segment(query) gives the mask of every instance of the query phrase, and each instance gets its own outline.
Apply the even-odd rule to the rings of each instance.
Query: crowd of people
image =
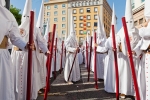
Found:
[[[85,68],[90,66],[90,70],[97,74],[97,79],[104,79],[104,90],[109,93],[116,93],[116,74],[114,62],[114,51],[117,51],[118,68],[119,78],[119,92],[121,98],[125,98],[126,95],[130,95],[136,97],[130,62],[128,57],[133,55],[134,66],[138,88],[140,96],[140,100],[150,100],[150,80],[149,76],[150,70],[149,66],[150,64],[149,59],[150,61],[150,10],[149,8],[150,0],[145,0],[145,4],[144,15],[146,20],[146,24],[138,30],[134,25],[134,22],[132,10],[131,0],[126,0],[125,16],[132,53],[132,55],[128,54],[125,36],[123,26],[119,31],[115,33],[117,49],[113,48],[112,35],[112,28],[110,32],[110,37],[106,37],[105,29],[100,17],[99,13],[97,14],[98,18],[98,24],[96,34],[96,43],[94,43],[94,38],[92,39],[94,33],[94,29],[91,37],[88,33],[86,39],[82,45],[78,43],[74,27],[74,22],[71,8],[69,11],[71,12],[70,19],[70,30],[69,35],[65,37],[65,40],[57,36],[58,30],[55,34],[55,40],[53,45],[49,45],[49,32],[51,32],[50,27],[50,20],[47,21],[47,27],[43,37],[44,9],[44,1],[42,0],[41,6],[37,22],[36,20],[36,13],[35,15],[33,39],[32,47],[28,45],[29,39],[30,12],[32,9],[32,0],[26,0],[23,12],[22,14],[21,25],[18,26],[15,18],[10,11],[5,8],[5,0],[0,0],[0,32],[1,30],[0,39],[0,91],[0,100],[26,100],[27,86],[28,60],[28,49],[31,48],[32,50],[32,64],[31,87],[31,100],[37,99],[39,90],[45,88],[46,84],[47,70],[47,55],[50,55],[50,50],[49,52],[48,46],[55,46],[52,55],[52,60],[51,67],[50,78],[55,76],[55,72],[64,69],[64,79],[67,83],[72,84],[80,80],[80,69],[79,65],[85,63]],[[111,25],[114,25],[116,31],[116,23],[115,6],[113,5],[112,21]],[[13,45],[11,55],[8,50],[11,44]],[[94,57],[95,53],[96,53],[96,70],[94,69],[95,61]],[[96,52],[94,51],[94,47],[97,47]],[[64,45],[62,42],[64,41]]]

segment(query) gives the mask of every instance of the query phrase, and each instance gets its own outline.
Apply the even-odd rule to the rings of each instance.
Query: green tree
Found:
[[[12,5],[10,7],[10,11],[14,16],[15,17],[18,24],[19,26],[21,23],[21,19],[22,15],[20,13],[21,10],[17,8]]]

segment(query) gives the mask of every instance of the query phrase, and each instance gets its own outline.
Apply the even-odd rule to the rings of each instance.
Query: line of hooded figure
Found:
[[[4,6],[4,0],[0,0],[0,27],[1,34],[0,43],[1,41],[0,50],[0,65],[0,89],[2,90],[0,93],[0,98],[3,100],[26,100],[27,79],[28,57],[28,52],[26,48],[26,44],[29,40],[29,30],[30,16],[30,12],[32,8],[32,4],[31,0],[26,0],[24,10],[22,16],[21,24],[19,28],[14,17]],[[150,35],[150,13],[149,6],[150,2],[149,0],[145,0],[145,7],[144,12],[145,18],[147,22],[143,27],[139,29],[135,28],[134,23],[132,11],[131,0],[126,0],[126,6],[125,15],[128,32],[130,39],[131,48],[133,52],[133,58],[136,75],[136,78],[138,82],[138,86],[140,94],[140,100],[150,100],[150,76],[149,78],[150,69],[148,65],[150,65],[149,58],[150,60]],[[50,31],[50,23],[48,20],[46,30],[44,36],[42,35],[43,31],[44,9],[43,0],[42,1],[41,8],[39,14],[38,21],[35,17],[34,32],[34,45],[32,53],[32,67],[31,98],[32,100],[37,99],[38,95],[38,91],[46,86],[46,81],[47,71],[46,64],[47,56],[45,56],[45,53],[49,52],[48,47],[48,34]],[[114,61],[114,57],[113,53],[114,49],[112,43],[112,34],[110,31],[110,37],[107,39],[103,24],[98,13],[98,24],[96,33],[97,37],[97,41],[96,45],[92,40],[92,48],[97,47],[96,53],[96,57],[97,63],[96,62],[97,72],[97,79],[104,79],[104,88],[106,92],[111,93],[115,93],[116,91],[115,82],[116,84]],[[87,34],[87,49],[84,41],[83,45],[83,49],[80,48],[80,52],[77,53],[77,57],[75,57],[76,52],[79,47],[77,40],[73,22],[72,10],[70,14],[70,33],[68,37],[66,36],[64,45],[62,65],[64,69],[64,78],[66,82],[76,82],[80,80],[80,71],[79,64],[85,63],[85,67],[87,67],[87,63],[86,58],[89,58],[90,48],[91,36]],[[122,27],[115,35],[116,37],[117,53],[119,76],[119,92],[121,97],[123,98],[127,95],[136,96],[132,77],[126,44],[124,31]],[[57,71],[61,70],[60,63],[62,51],[62,39],[55,35],[55,38],[58,38],[56,50],[57,52],[55,56],[53,52],[53,54],[50,77],[53,77],[53,71]],[[116,30],[116,19],[115,10],[113,6],[112,22],[111,25],[114,25]],[[94,73],[94,53],[92,50],[91,63],[90,68]],[[10,42],[13,44],[12,50],[11,57],[7,49],[7,47]],[[54,56],[58,57],[57,58],[56,63],[56,68],[54,68]],[[70,77],[68,81],[68,78],[71,68],[73,68]],[[86,56],[86,48],[88,52],[88,56]],[[75,61],[73,67],[72,64],[75,58]],[[56,43],[55,41],[54,45],[55,47]]]

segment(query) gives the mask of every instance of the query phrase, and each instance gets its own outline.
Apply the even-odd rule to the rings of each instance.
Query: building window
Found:
[[[89,2],[87,0],[86,5],[89,6]]]
[[[94,7],[94,12],[97,12],[98,10],[98,8],[96,7]]]
[[[63,10],[62,13],[64,16],[66,14],[65,10]]]
[[[62,4],[62,8],[65,8],[67,6],[64,4]]]
[[[83,20],[83,16],[80,16],[80,20]]]
[[[62,30],[62,34],[66,34],[66,31],[64,30]]]
[[[77,20],[76,16],[73,16],[73,20],[76,21]]]
[[[138,24],[137,20],[136,22],[135,20],[134,25],[137,26]]]
[[[139,21],[139,24],[142,24],[143,23],[143,19],[142,17]]]
[[[133,2],[132,5],[132,9],[135,8],[135,4]]]
[[[87,12],[90,13],[90,8],[87,8]]]
[[[66,19],[65,17],[62,17],[62,18],[63,23]]]
[[[74,24],[74,28],[76,28],[77,27],[75,22]]]
[[[80,29],[79,34],[83,35],[83,30],[81,30]]]
[[[80,13],[83,13],[83,9],[80,9]]]
[[[96,15],[94,15],[94,19],[97,20],[98,16]]]
[[[65,24],[62,24],[62,28],[65,28]]]
[[[79,41],[81,44],[84,40],[84,38],[83,37],[79,37]]]
[[[59,7],[56,5],[54,5],[54,8],[57,9]]]
[[[72,3],[72,6],[75,7],[75,3]]]
[[[47,12],[47,16],[50,16],[50,12]]]
[[[80,1],[79,6],[82,6],[82,2],[81,3]]]
[[[83,3],[83,6],[85,6],[85,0]]]
[[[144,2],[146,0],[141,0],[141,2]]]
[[[50,6],[47,6],[48,11],[50,8]]]
[[[87,22],[87,27],[90,27],[91,25],[91,23],[89,22]]]
[[[96,1],[94,1],[94,5],[96,5]]]
[[[97,27],[97,22],[94,22],[94,27]]]
[[[78,1],[76,4],[77,8],[79,5]]]
[[[87,34],[90,34],[91,31],[89,30],[87,30]]]
[[[91,18],[91,16],[89,15],[87,15],[87,19],[90,20]]]
[[[77,13],[75,8],[73,11],[73,14],[76,14]]]
[[[90,1],[90,5],[93,5],[93,1]]]
[[[54,13],[55,17],[58,13],[56,10]]]
[[[57,22],[58,21],[57,18],[54,18],[54,22]]]
[[[83,27],[83,23],[80,23],[79,27],[80,25],[81,29]]]

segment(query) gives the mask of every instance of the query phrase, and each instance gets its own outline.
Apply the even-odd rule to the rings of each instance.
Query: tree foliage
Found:
[[[22,15],[20,13],[21,10],[17,8],[12,5],[10,7],[10,11],[14,16],[15,17],[18,24],[19,26],[21,23],[21,19]]]

